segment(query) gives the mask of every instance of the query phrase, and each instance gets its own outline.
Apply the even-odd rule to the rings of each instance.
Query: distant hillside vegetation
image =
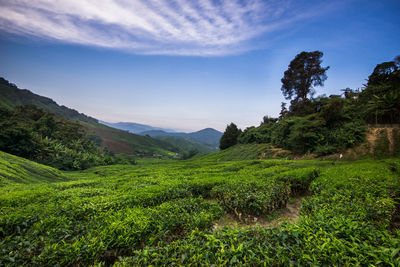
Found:
[[[59,105],[52,99],[35,94],[27,90],[20,89],[14,84],[0,77],[0,108],[11,110],[18,106],[29,105],[33,105],[53,114],[57,115],[72,121],[80,122],[84,127],[89,138],[102,148],[106,147],[114,153],[124,153],[132,155],[147,156],[159,155],[162,156],[172,156],[181,149],[174,145],[165,141],[155,139],[130,133],[120,130],[98,123],[97,119],[85,115],[75,110]]]
[[[181,137],[173,136],[162,136],[158,137],[155,137],[160,140],[166,141],[173,144],[177,147],[183,152],[188,151],[195,150],[199,152],[205,153],[209,153],[216,152],[217,148],[194,141],[190,141],[185,139]]]
[[[130,133],[126,131],[120,130],[101,124],[97,123],[98,124],[84,124],[89,133],[101,137],[101,147],[107,147],[115,153],[119,153],[132,154],[140,156],[151,156],[155,155],[166,156],[172,156],[179,151],[178,147],[168,142],[149,137],[150,136],[143,136]]]
[[[35,162],[22,158],[0,151],[0,186],[3,186],[7,184],[22,183],[27,184],[31,183],[50,182],[54,182],[67,181],[68,179],[62,175],[60,171],[54,168],[39,164]]]

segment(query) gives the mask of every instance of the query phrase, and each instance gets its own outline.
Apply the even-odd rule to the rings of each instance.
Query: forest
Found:
[[[309,153],[314,153],[321,156],[331,154],[359,144],[365,141],[365,133],[369,125],[391,125],[400,123],[400,56],[396,57],[394,61],[385,62],[378,64],[368,78],[367,83],[362,89],[358,90],[347,88],[342,90],[336,95],[313,97],[315,93],[314,86],[322,86],[327,77],[326,72],[330,67],[323,68],[321,65],[323,53],[318,51],[300,53],[291,62],[282,79],[282,91],[287,100],[291,100],[289,109],[286,108],[286,103],[282,103],[279,118],[264,117],[259,127],[249,127],[242,131],[233,123],[228,125],[221,140],[220,148],[225,149],[238,143],[242,144],[255,143],[271,143],[275,146],[293,151],[300,154]],[[400,135],[396,129],[395,139],[399,145]],[[399,156],[398,149],[395,156]]]

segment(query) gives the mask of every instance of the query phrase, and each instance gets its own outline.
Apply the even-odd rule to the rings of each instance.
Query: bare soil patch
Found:
[[[214,223],[213,230],[218,230],[224,227],[238,227],[242,228],[255,227],[263,227],[265,228],[278,226],[281,222],[287,221],[292,223],[297,221],[299,219],[301,203],[304,196],[300,196],[291,199],[287,204],[285,208],[277,211],[273,214],[268,216],[261,216],[257,217],[255,216],[251,216],[240,218],[232,214],[228,214]]]

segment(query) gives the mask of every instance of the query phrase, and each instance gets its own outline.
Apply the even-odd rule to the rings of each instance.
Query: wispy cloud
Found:
[[[288,0],[273,1],[263,0],[201,0],[195,1],[179,0],[11,0],[0,0],[0,30],[19,35],[27,35],[64,42],[118,49],[139,54],[185,55],[208,56],[235,54],[250,50],[255,47],[254,40],[267,33],[281,29],[313,14],[302,11],[302,6]]]

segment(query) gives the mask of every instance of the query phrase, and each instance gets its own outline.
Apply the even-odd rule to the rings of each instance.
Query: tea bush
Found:
[[[83,171],[61,172],[49,170],[54,179],[41,178],[41,165],[32,163],[30,172],[20,172],[16,168],[16,178],[21,173],[22,179],[7,179],[0,189],[0,266],[117,265],[250,265],[380,265],[399,266],[400,231],[396,230],[388,231],[394,218],[400,192],[400,162],[397,158],[378,161],[367,160],[350,162],[311,160],[227,160],[211,155],[206,157],[184,161],[173,161],[133,165],[120,165],[97,167]],[[213,229],[215,221],[227,213],[257,216],[261,218],[284,207],[289,198],[309,191],[314,195],[303,199],[300,220],[294,223],[283,223],[279,227],[265,228],[254,227]],[[14,159],[4,158],[0,170]]]

